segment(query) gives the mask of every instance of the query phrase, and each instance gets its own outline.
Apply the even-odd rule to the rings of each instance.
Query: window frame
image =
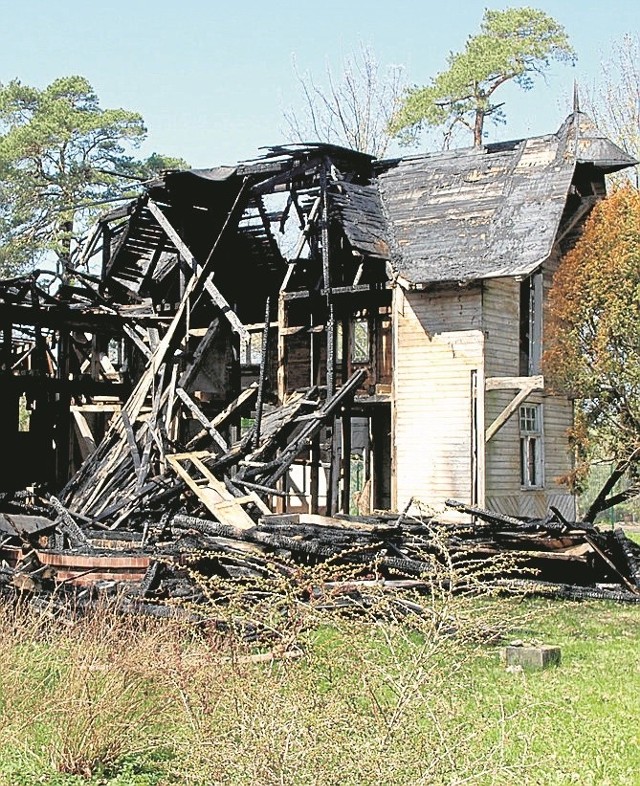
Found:
[[[521,490],[536,490],[543,489],[545,485],[544,468],[544,431],[543,408],[541,403],[526,403],[519,406],[518,415],[520,451],[520,476]]]

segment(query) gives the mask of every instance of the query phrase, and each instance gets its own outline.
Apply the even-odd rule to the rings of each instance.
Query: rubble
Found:
[[[361,516],[266,513],[253,496],[230,497],[230,506],[217,502],[215,519],[195,492],[185,485],[167,508],[157,510],[136,530],[100,529],[78,518],[74,524],[82,534],[81,540],[69,523],[74,517],[57,502],[42,500],[33,503],[44,515],[5,512],[0,519],[3,536],[0,547],[0,587],[4,596],[27,596],[42,604],[48,596],[60,603],[64,597],[83,598],[84,607],[104,595],[119,595],[125,611],[159,616],[193,612],[194,608],[208,609],[212,599],[225,600],[225,587],[260,587],[264,595],[271,579],[287,583],[302,601],[349,608],[365,603],[372,588],[415,600],[437,587],[456,592],[478,592],[481,588],[516,589],[575,599],[599,599],[640,603],[640,547],[625,537],[623,530],[601,531],[586,523],[566,523],[552,514],[544,520],[510,519],[451,501],[449,505],[476,517],[473,524],[447,524],[422,514],[408,513]],[[213,578],[219,582],[213,591],[208,583]],[[3,506],[9,511],[13,505],[5,499]],[[187,604],[182,613],[175,604]]]

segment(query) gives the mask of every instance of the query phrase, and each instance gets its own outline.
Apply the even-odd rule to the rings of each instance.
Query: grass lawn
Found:
[[[368,620],[321,620],[294,630],[304,656],[265,663],[250,657],[252,652],[238,642],[171,626],[124,623],[107,615],[75,626],[56,626],[5,610],[0,623],[0,785],[30,784],[135,786],[235,784],[343,786],[377,784],[498,784],[634,786],[640,782],[640,606],[616,606],[601,602],[563,602],[529,598],[462,601],[446,598],[434,603],[434,616],[427,622],[414,620],[411,626]],[[561,645],[562,665],[540,672],[507,671],[500,657],[500,646],[514,638]]]

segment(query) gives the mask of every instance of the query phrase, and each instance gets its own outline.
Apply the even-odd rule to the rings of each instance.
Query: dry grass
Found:
[[[34,773],[45,773],[45,782],[76,783],[81,779],[112,784],[328,784],[431,783],[469,777],[477,769],[479,756],[460,756],[458,709],[444,686],[457,684],[464,664],[504,628],[507,619],[502,608],[451,594],[451,566],[444,566],[442,575],[434,573],[426,609],[424,597],[388,595],[383,586],[368,587],[366,597],[353,598],[344,588],[349,579],[342,569],[309,569],[295,581],[243,583],[220,598],[220,586],[210,585],[216,624],[192,626],[123,619],[106,607],[79,621],[65,624],[23,609],[4,608],[0,618],[0,784],[34,783]],[[340,578],[340,589],[317,594],[313,603],[301,602],[301,587],[319,586],[326,578]],[[511,782],[512,767],[502,767],[498,749],[492,745],[494,784]],[[336,601],[351,597],[347,612],[333,609]],[[260,641],[247,643],[246,631],[261,632]]]

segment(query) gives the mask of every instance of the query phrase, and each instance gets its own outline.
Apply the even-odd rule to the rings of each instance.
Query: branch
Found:
[[[619,461],[586,513],[583,520],[592,524],[599,513],[611,507],[615,503],[610,501],[616,499],[616,496],[607,500],[607,496],[629,468],[640,456],[640,449],[636,449],[628,458]]]

